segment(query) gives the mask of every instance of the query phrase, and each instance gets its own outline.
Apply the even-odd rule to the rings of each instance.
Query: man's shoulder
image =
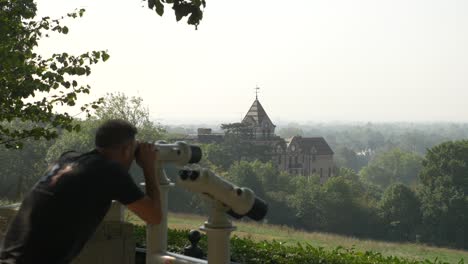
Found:
[[[66,164],[73,164],[78,167],[85,168],[93,168],[93,170],[106,169],[114,167],[113,163],[106,159],[95,150],[83,153],[72,150],[73,151],[67,151],[61,154],[58,160],[59,166],[63,166]]]
[[[85,165],[91,166],[98,170],[99,170],[100,173],[109,173],[113,174],[118,173],[125,173],[126,171],[121,164],[120,165],[117,161],[111,160],[106,158],[97,151],[95,150],[94,150],[87,153],[82,154],[78,159],[81,164],[87,166]]]

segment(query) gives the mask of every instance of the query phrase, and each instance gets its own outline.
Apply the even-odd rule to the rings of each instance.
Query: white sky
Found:
[[[152,117],[165,124],[183,123],[230,122],[239,121],[254,100],[256,84],[261,88],[259,98],[273,122],[344,121],[468,121],[468,0],[299,0],[293,1],[263,0],[244,1],[208,0],[203,20],[198,30],[182,21],[177,24],[169,5],[162,19],[146,7],[146,3],[139,0],[38,0],[39,15],[59,16],[82,6],[88,10],[83,18],[69,21],[70,32],[67,36],[57,35],[41,42],[40,52],[45,53],[66,51],[76,53],[91,50],[107,49],[111,56],[110,60],[94,67],[92,75],[87,81],[92,87],[92,96],[97,97],[115,91],[141,96],[149,106]]]

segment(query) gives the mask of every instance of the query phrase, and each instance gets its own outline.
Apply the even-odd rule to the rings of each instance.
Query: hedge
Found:
[[[428,264],[449,264],[438,259],[432,260],[414,260],[389,256],[384,256],[379,253],[369,251],[363,252],[338,247],[332,250],[327,250],[321,247],[316,247],[306,244],[287,245],[278,241],[254,241],[248,238],[241,238],[234,235],[231,239],[231,260],[238,263],[267,264],[283,264],[287,263],[316,264],[383,264],[387,263],[404,264],[415,264],[419,263]],[[184,247],[189,245],[188,236],[189,230],[184,230],[168,229],[168,251],[176,253],[183,254]],[[145,247],[146,233],[144,226],[135,226],[134,230],[137,244],[137,247]],[[207,250],[207,243],[206,236],[203,235],[198,245],[206,254]],[[459,264],[464,264],[464,260],[460,260]]]

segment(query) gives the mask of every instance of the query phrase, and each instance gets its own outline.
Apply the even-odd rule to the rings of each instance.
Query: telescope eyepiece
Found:
[[[190,171],[188,170],[180,170],[179,173],[180,178],[183,180],[187,180],[190,174]]]
[[[193,181],[197,179],[200,175],[199,171],[195,170],[191,171],[190,172],[190,176],[189,174],[190,180],[192,180]]]
[[[257,221],[261,220],[266,216],[268,209],[268,204],[260,198],[256,197],[255,200],[254,204],[251,209],[247,214],[248,217],[252,219]]]
[[[200,147],[199,146],[195,146],[191,145],[190,147],[191,151],[191,157],[189,161],[187,162],[190,164],[198,163],[201,160],[202,156],[202,151]]]
[[[191,179],[189,180],[194,181],[200,176],[200,172],[196,170],[180,170],[179,173],[180,178],[185,181],[186,180]]]

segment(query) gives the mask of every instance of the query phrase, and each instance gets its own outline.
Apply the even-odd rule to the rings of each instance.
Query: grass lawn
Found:
[[[244,237],[249,237],[254,240],[275,240],[285,242],[291,245],[298,243],[308,243],[314,246],[332,249],[341,246],[345,248],[354,248],[359,251],[370,251],[379,252],[384,255],[390,255],[413,259],[428,259],[432,260],[436,258],[452,263],[459,263],[460,259],[464,259],[468,264],[468,251],[433,247],[421,244],[407,243],[394,243],[360,239],[332,234],[313,232],[307,232],[282,226],[262,224],[252,222],[234,221],[234,224],[237,228],[233,235]],[[169,213],[168,226],[173,229],[197,229],[206,221],[206,217],[194,215]],[[144,224],[134,216],[129,214],[127,220],[136,224]]]

